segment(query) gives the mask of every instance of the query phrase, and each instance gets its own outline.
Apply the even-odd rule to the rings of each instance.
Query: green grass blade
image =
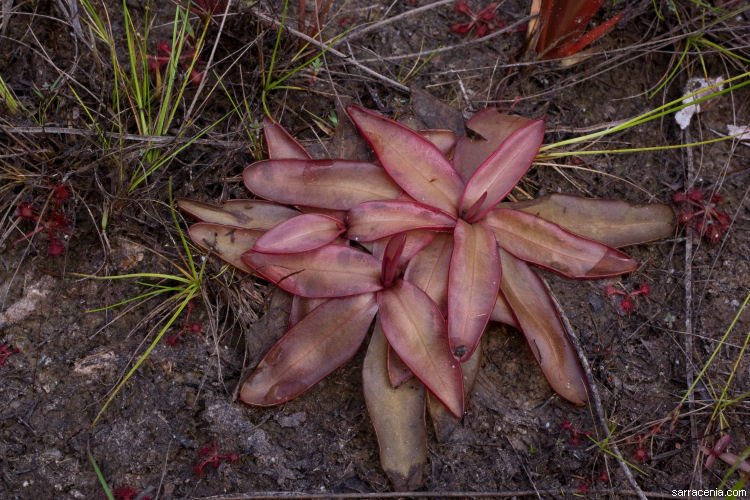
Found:
[[[91,452],[88,450],[88,456],[91,463],[94,469],[95,473],[104,492],[108,500],[115,500],[110,488],[105,479],[98,465]]]
[[[167,331],[169,329],[198,291],[196,287],[191,287],[185,290],[186,296],[179,305],[167,322],[154,339],[146,350],[117,385],[100,410],[92,423],[91,427],[95,426],[110,404],[122,388],[150,354]]]

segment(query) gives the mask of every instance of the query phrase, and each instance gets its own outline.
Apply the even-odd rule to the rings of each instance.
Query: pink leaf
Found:
[[[404,279],[423,290],[436,304],[443,315],[447,313],[448,289],[448,277],[453,246],[453,235],[439,233],[433,241],[411,259],[404,273]]]
[[[455,222],[454,218],[434,208],[411,201],[401,200],[383,200],[362,203],[352,208],[349,212],[347,219],[348,227],[348,237],[356,241],[372,241],[396,234],[417,229],[448,230],[454,226]]]
[[[502,282],[501,289],[511,308],[534,356],[551,386],[561,396],[575,404],[584,404],[587,399],[587,389],[583,372],[575,352],[558,315],[557,311],[544,283],[530,267],[504,250],[500,249],[502,268]]]
[[[285,160],[281,159],[257,162],[245,168],[243,176],[246,187],[255,194],[266,199],[285,204],[302,205],[337,210],[348,210],[361,202],[396,198],[401,192],[400,188],[390,179],[383,169],[370,163],[344,160]]]
[[[263,254],[251,251],[245,253],[242,257],[243,262],[257,273],[281,288],[295,295],[312,298],[341,297],[377,291],[381,288],[381,263],[369,254],[348,246],[340,245],[328,245],[317,249],[299,254]]]
[[[283,254],[288,253],[301,253],[321,247],[335,240],[345,229],[342,222],[329,216],[317,214],[303,214],[288,220],[278,225],[261,236],[253,247],[253,251],[263,253]]]
[[[511,208],[530,213],[557,224],[574,233],[614,247],[619,247],[647,242],[668,237],[673,234],[676,220],[673,209],[667,204],[635,204],[620,200],[602,199],[592,199],[566,194],[553,194],[528,201],[502,204],[501,208]]]
[[[486,192],[486,197],[482,202],[475,215],[469,222],[479,220],[505,197],[515,186],[527,171],[535,158],[544,136],[544,120],[536,120],[524,125],[511,134],[501,145],[477,170],[468,181],[461,202],[461,212],[465,212],[474,206]]]
[[[294,398],[314,385],[323,378],[352,357],[364,339],[377,309],[374,294],[365,294],[358,296],[328,300],[314,310],[287,332],[268,352],[241,387],[240,399],[247,404],[261,406],[278,405]]]
[[[176,202],[180,209],[202,222],[219,224],[247,229],[264,230],[270,229],[278,224],[298,215],[298,211],[293,208],[261,200],[230,200],[219,206],[188,199],[180,199]]]
[[[351,105],[347,110],[358,129],[374,150],[383,167],[398,185],[418,202],[430,205],[452,215],[456,214],[458,204],[464,184],[450,163],[437,147],[414,131],[394,121],[360,107]]]
[[[493,230],[499,245],[519,259],[545,267],[571,278],[596,278],[614,276],[634,271],[638,263],[621,252],[601,243],[576,235],[551,222],[522,211],[497,208],[489,213],[486,218],[486,224]]]
[[[459,360],[464,361],[470,357],[477,345],[484,331],[496,302],[500,283],[501,271],[496,241],[491,231],[483,223],[469,224],[459,219],[454,232],[454,246],[451,258],[448,280],[448,328],[450,347],[454,354]]]
[[[414,230],[403,233],[406,238],[404,246],[398,265],[399,269],[401,269],[426,247],[430,244],[439,233],[429,230]],[[376,241],[372,243],[372,254],[377,258],[382,259],[386,246],[391,239],[390,236]]]
[[[311,159],[311,157],[303,147],[280,125],[273,122],[270,118],[266,117],[263,122],[263,130],[268,152],[269,159]]]
[[[383,331],[389,343],[404,363],[453,414],[460,418],[463,413],[463,388],[460,364],[452,355],[448,347],[445,322],[435,303],[421,289],[401,279],[393,286],[383,290],[377,294],[380,319]]]
[[[232,266],[249,273],[253,271],[241,260],[241,255],[253,247],[256,241],[264,232],[209,223],[197,223],[189,226],[188,233],[194,243],[205,250],[210,251]]]
[[[531,121],[521,117],[504,114],[495,108],[487,108],[474,114],[465,124],[466,128],[470,133],[459,138],[456,144],[453,160],[454,167],[461,176],[464,181],[468,181],[480,166],[485,161],[501,146],[502,142],[518,129]]]

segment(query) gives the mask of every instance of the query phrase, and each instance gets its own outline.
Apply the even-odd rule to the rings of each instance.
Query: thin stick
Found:
[[[341,42],[350,41],[372,31],[376,30],[384,26],[408,17],[419,14],[440,6],[454,3],[454,0],[440,0],[430,4],[408,10],[402,13],[373,23],[351,31],[339,40]]]
[[[688,408],[690,413],[691,449],[694,462],[698,455],[698,436],[697,425],[694,415],[695,405],[694,392],[689,389],[693,386],[694,378],[692,355],[693,355],[693,325],[692,320],[693,308],[692,271],[693,249],[693,232],[687,231],[685,239],[685,260],[684,279],[685,301],[685,350],[686,360],[685,374],[688,391]],[[692,148],[685,147],[687,169],[686,188],[691,187],[694,181],[695,166]],[[688,127],[684,132],[685,141],[689,144],[693,141]],[[699,484],[702,483],[700,476],[700,467],[696,467],[696,471],[699,475]]]
[[[609,434],[609,426],[603,410],[603,408],[595,380],[586,356],[574,331],[569,321],[557,299],[550,291],[550,294],[569,337],[575,349],[586,376],[587,382],[589,386],[589,392],[590,400],[594,403],[594,407],[600,425],[605,433]],[[616,459],[623,473],[633,489],[634,496],[638,496],[642,500],[647,500],[647,497],[640,488],[630,468],[623,458],[615,441],[610,439],[608,445]],[[653,497],[650,492],[648,496]],[[549,286],[545,283],[549,291]]]
[[[328,49],[327,52],[340,58],[345,62],[355,66],[371,76],[393,87],[406,93],[410,93],[410,88],[373,70],[341,52],[331,46],[317,40],[286,25],[282,27],[290,33],[295,36],[302,39],[315,46],[322,49]],[[252,10],[253,14],[263,21],[273,24],[280,28],[281,22],[257,10]]]

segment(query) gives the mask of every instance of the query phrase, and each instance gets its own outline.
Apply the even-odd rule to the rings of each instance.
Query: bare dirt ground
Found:
[[[0,368],[0,498],[107,498],[88,456],[94,457],[111,488],[129,486],[143,498],[290,498],[300,496],[366,498],[390,491],[360,388],[363,352],[304,395],[278,408],[250,408],[234,400],[235,388],[277,336],[273,318],[258,319],[284,305],[269,286],[253,277],[222,273],[219,260],[208,259],[203,286],[189,320],[202,324],[202,334],[184,333],[174,347],[165,341],[186,322],[182,313],[96,423],[91,425],[112,390],[149,346],[173,303],[157,298],[137,307],[88,312],[149,291],[136,280],[88,279],[136,272],[177,274],[183,252],[169,208],[169,178],[176,196],[215,201],[248,196],[239,177],[244,166],[263,156],[257,145],[263,83],[273,53],[283,2],[232,2],[224,24],[219,15],[209,25],[199,70],[205,73],[196,108],[190,107],[198,88],[189,84],[164,141],[148,145],[127,105],[115,113],[113,69],[108,46],[96,38],[83,13],[70,15],[65,2],[0,1],[0,76],[25,109],[13,112],[0,100],[0,341],[6,355]],[[585,353],[603,406],[574,407],[551,392],[519,332],[494,324],[484,336],[482,368],[465,417],[450,438],[438,443],[431,428],[424,497],[586,497],[671,496],[673,490],[718,488],[730,468],[719,460],[709,469],[699,446],[712,447],[722,433],[732,436],[728,451],[740,455],[750,449],[750,356],[747,351],[750,311],[743,303],[750,292],[750,141],[728,140],[678,148],[583,155],[533,167],[521,187],[533,196],[556,192],[670,204],[674,193],[699,188],[724,198],[717,207],[728,214],[732,225],[714,242],[681,225],[669,239],[625,249],[642,266],[621,280],[572,281],[544,272]],[[547,121],[546,144],[598,130],[681,97],[688,78],[705,76],[746,80],[750,55],[749,11],[722,18],[722,12],[743,7],[741,2],[633,2],[614,30],[593,45],[590,58],[567,69],[523,53],[524,34],[515,29],[480,40],[450,32],[449,25],[468,20],[450,2],[335,0],[325,20],[324,42],[355,26],[314,66],[303,68],[267,97],[269,111],[310,150],[322,154],[331,148],[335,120],[347,120],[336,103],[357,102],[390,116],[416,115],[429,127],[449,127],[488,105]],[[750,125],[750,92],[742,87],[710,100],[683,131],[671,114],[577,148],[604,150],[686,145],[727,135],[729,125]],[[173,151],[224,116],[218,124],[129,192],[128,177],[141,166],[146,148]],[[273,77],[281,77],[321,51],[314,44],[299,54],[300,36],[286,30],[280,39]],[[68,221],[66,233],[53,234],[66,249],[55,257],[48,230],[18,242],[37,223],[17,217],[21,204],[30,204],[43,221],[53,210]],[[172,34],[175,5],[165,2],[151,8],[150,54]],[[122,4],[94,4],[101,17],[107,11],[121,64],[128,65]],[[632,291],[645,284],[651,288],[648,297],[638,296],[630,313],[604,291],[608,284]],[[196,475],[202,447],[215,443],[220,453],[238,452],[236,463],[226,459]],[[509,26],[528,15],[528,2],[504,1],[495,12]],[[146,2],[127,2],[136,26],[143,26]],[[602,22],[626,6],[607,4],[594,20]],[[291,2],[285,25],[297,29],[297,2]],[[65,184],[70,196],[58,201],[54,187]],[[616,456],[626,460],[633,480],[627,478]],[[196,16],[190,21],[198,33],[204,24]],[[725,489],[742,477],[730,472]],[[470,1],[476,12],[488,2]]]

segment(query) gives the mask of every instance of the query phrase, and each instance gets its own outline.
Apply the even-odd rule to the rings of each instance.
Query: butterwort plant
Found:
[[[555,195],[525,202],[502,202],[533,163],[544,135],[544,123],[485,109],[465,124],[472,133],[457,140],[453,132],[442,130],[416,131],[358,106],[348,107],[349,116],[377,155],[377,163],[343,159],[315,160],[279,126],[268,121],[263,125],[270,159],[246,167],[243,177],[248,189],[265,200],[231,200],[219,206],[181,199],[180,207],[201,221],[189,229],[194,241],[243,271],[253,272],[294,295],[288,330],[271,348],[241,387],[240,398],[250,405],[271,406],[294,399],[352,357],[375,324],[363,366],[363,389],[380,447],[381,463],[397,489],[418,488],[426,459],[425,406],[436,423],[459,420],[479,365],[480,339],[490,319],[520,328],[552,388],[572,403],[584,404],[588,392],[582,371],[545,284],[529,264],[542,266],[570,278],[600,278],[632,272],[638,264],[616,248],[663,237],[671,233],[674,214],[667,205],[638,206],[615,200],[593,200],[567,195]]]

